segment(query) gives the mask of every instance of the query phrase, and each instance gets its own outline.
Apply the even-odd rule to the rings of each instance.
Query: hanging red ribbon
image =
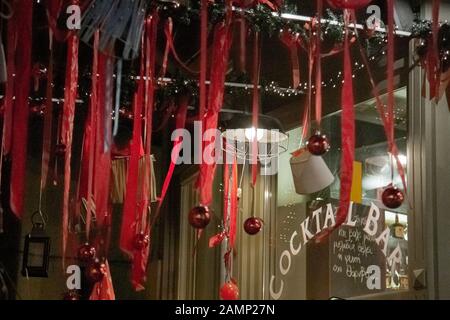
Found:
[[[232,178],[232,184],[230,192],[230,217],[229,236],[230,242],[229,244],[230,250],[233,250],[235,246],[236,237],[238,206],[238,182],[237,161],[236,154],[233,161],[232,170],[231,180]]]
[[[203,120],[203,132],[217,128],[218,120],[218,115],[223,103],[224,87],[225,77],[227,69],[228,58],[232,40],[230,25],[231,9],[228,5],[227,10],[227,17],[224,22],[217,24],[214,31],[211,77],[208,104],[208,111]],[[216,167],[216,163],[209,164],[204,161],[202,161],[198,178],[196,184],[200,192],[200,201],[201,205],[207,206],[211,204],[212,200],[212,186]],[[211,148],[211,144],[215,144],[217,141],[206,141],[203,150],[206,148]],[[210,156],[216,156],[215,154]]]
[[[63,5],[63,1],[61,0],[48,0],[45,2],[46,6],[46,10],[49,26],[53,34],[53,35],[57,41],[62,42],[66,41],[67,39],[70,34],[67,32],[59,29],[57,25],[57,22]]]
[[[346,25],[346,31],[344,43],[344,82],[342,90],[341,102],[342,106],[341,125],[342,134],[341,145],[342,152],[341,167],[341,173],[340,178],[341,182],[340,189],[340,201],[338,210],[336,216],[336,224],[334,228],[337,228],[344,223],[347,218],[350,201],[353,172],[353,168],[355,141],[355,126],[354,103],[353,89],[352,72],[352,65],[350,53],[350,37],[348,28],[350,15],[347,9],[344,13]]]
[[[260,63],[260,36],[259,32],[255,32],[254,42],[253,47],[253,87],[252,91],[253,95],[252,100],[252,130],[254,130],[251,148],[252,179],[252,183],[253,189],[256,185],[258,173],[258,145],[257,132],[258,128],[259,108],[260,99],[259,94]]]
[[[71,178],[71,158],[73,129],[73,124],[75,113],[75,106],[77,94],[78,76],[78,55],[79,39],[77,33],[71,33],[68,40],[67,58],[65,84],[66,89],[64,95],[63,117],[61,135],[61,142],[65,145],[64,176],[63,205],[63,217],[62,221],[63,235],[63,257],[65,257],[68,232],[69,210],[69,201]]]
[[[15,76],[14,78],[15,70],[15,56],[17,45],[17,25],[16,20],[13,15],[8,21],[7,28],[7,81],[5,87],[4,109],[3,124],[3,141],[2,145],[4,154],[7,155],[10,153],[11,149],[12,133],[13,113],[13,109],[14,99],[13,101],[14,92]]]
[[[182,68],[187,72],[194,75],[200,74],[198,73],[200,72],[193,70],[182,61],[179,57],[176,51],[173,39],[173,34],[172,36],[173,28],[173,23],[171,18],[169,17],[166,22],[164,27],[164,31],[166,38],[166,48],[169,47],[175,60],[180,66]],[[163,64],[163,71],[165,69],[164,62]],[[165,61],[167,60],[162,60]]]
[[[321,35],[321,22],[323,7],[323,0],[317,0],[317,12],[318,14],[316,30],[314,38],[315,38],[316,63],[315,86],[315,92],[316,90],[315,99],[315,113],[317,125],[320,129],[322,114],[322,67],[321,58],[322,60],[321,51],[321,44],[322,40]]]
[[[89,240],[90,236],[90,229],[92,217],[92,212],[94,205],[93,200],[93,185],[94,175],[95,153],[95,144],[97,136],[97,120],[96,116],[99,108],[98,103],[98,76],[97,76],[99,68],[99,31],[97,30],[94,36],[93,63],[91,81],[91,87],[89,123],[86,127],[86,132],[89,132],[89,138],[88,143],[85,142],[88,148],[88,154],[87,158],[88,168],[86,193],[85,198],[87,202],[86,215],[86,240]]]
[[[177,137],[177,138],[174,142],[172,151],[171,156],[171,160],[169,168],[165,178],[161,192],[161,195],[158,200],[158,212],[161,207],[167,193],[170,183],[175,167],[180,152],[183,146],[181,137]],[[176,129],[182,129],[185,127],[187,112],[189,101],[189,96],[183,95],[180,99],[177,113],[176,118]],[[157,217],[155,215],[154,221]]]
[[[12,135],[11,154],[11,158],[12,162],[10,190],[11,210],[20,218],[23,212],[25,192],[26,166],[27,152],[28,124],[29,107],[28,102],[31,74],[32,27],[33,4],[26,0],[18,0],[13,3],[14,16],[10,19],[14,19],[17,24],[17,42],[20,38],[20,46],[18,45],[16,49],[15,56],[16,74],[14,87],[15,95],[15,99],[13,111],[12,127],[14,131]]]
[[[238,53],[239,53],[238,60],[238,68],[239,72],[244,73],[246,72],[246,62],[247,48],[246,46],[248,30],[247,22],[244,16],[243,15],[239,15],[236,19],[236,20],[239,25],[239,42],[238,44],[239,48]]]
[[[439,93],[441,66],[440,67],[439,40],[439,22],[440,0],[432,0],[432,25],[431,40],[432,44],[431,49],[428,50],[427,55],[427,69],[426,73],[428,78],[429,84],[430,99],[438,99]]]
[[[143,53],[141,56],[141,64],[140,79],[138,83],[138,89],[134,95],[133,102],[134,117],[133,126],[133,135],[131,143],[131,149],[127,175],[126,191],[123,210],[123,214],[120,239],[120,248],[132,258],[134,249],[133,242],[135,235],[135,228],[138,206],[137,201],[139,166],[140,155],[142,140],[141,128],[142,118],[142,108],[144,100],[144,72]]]
[[[300,66],[299,61],[298,48],[300,40],[298,34],[294,34],[288,30],[284,30],[280,35],[280,39],[283,44],[288,48],[290,55],[291,64],[292,72],[292,87],[295,89],[299,87],[300,81]]]
[[[106,267],[105,275],[103,277],[101,281],[96,283],[93,288],[91,294],[89,298],[89,300],[115,300],[115,294],[109,265],[108,261],[105,261]]]

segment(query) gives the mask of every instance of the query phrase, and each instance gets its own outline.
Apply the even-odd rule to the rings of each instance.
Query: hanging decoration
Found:
[[[317,132],[314,134],[308,139],[307,144],[308,151],[312,154],[316,156],[320,156],[323,155],[329,151],[331,146],[327,137],[319,132]]]
[[[111,277],[110,268],[107,259],[104,263],[100,264],[99,269],[102,276],[99,276],[100,280],[95,282],[92,292],[88,300],[115,300],[115,296],[114,289]],[[96,273],[98,270],[96,268]]]
[[[95,247],[89,244],[90,243],[85,243],[78,248],[77,254],[78,260],[79,260],[84,263],[88,263],[94,260],[94,259],[96,255],[96,251]]]
[[[208,207],[204,206],[198,206],[196,207],[195,207],[190,211],[188,216],[188,220],[191,226],[197,229],[204,229],[209,224],[211,217],[211,213]]]
[[[208,104],[208,108],[204,117],[203,116],[202,134],[210,129],[216,129],[218,125],[218,120],[219,112],[222,106],[223,101],[225,77],[229,53],[232,41],[231,18],[231,5],[227,2],[228,11],[226,19],[215,26],[214,33],[212,58],[211,65],[210,80]],[[209,164],[204,161],[200,165],[200,170],[196,185],[199,190],[200,198],[200,206],[207,207],[212,203],[212,186],[216,167],[216,163]],[[215,150],[212,147],[215,141],[204,142],[202,150]],[[214,159],[219,155],[210,154]]]
[[[230,280],[223,285],[220,290],[220,298],[223,300],[238,300],[239,298],[239,291],[238,286],[234,282]]]
[[[252,235],[256,235],[261,229],[263,225],[263,221],[259,218],[255,217],[249,217],[244,223],[244,229],[247,234]]]
[[[382,201],[385,206],[390,209],[396,209],[400,207],[403,203],[404,199],[404,195],[402,191],[396,187],[391,185],[384,189],[382,193]]]
[[[11,177],[15,177],[10,181],[10,203],[11,209],[18,218],[22,217],[24,204],[28,131],[28,118],[29,114],[28,97],[30,86],[31,73],[32,25],[33,5],[25,0],[18,0],[13,3],[13,16],[8,22],[8,41],[15,41],[8,44],[8,68],[9,68],[5,102],[5,113],[4,117],[5,121],[6,133],[4,147],[5,155],[11,154]],[[20,39],[20,45],[16,42]]]
[[[69,202],[71,179],[71,170],[73,130],[73,125],[75,113],[75,103],[77,95],[78,75],[78,51],[79,43],[78,34],[75,32],[71,32],[68,37],[67,46],[67,58],[65,82],[66,91],[65,89],[61,131],[60,134],[60,144],[64,146],[64,176],[63,199],[63,215],[62,219],[63,237],[62,242],[63,240],[63,257],[65,257],[68,237],[67,231],[69,227]]]

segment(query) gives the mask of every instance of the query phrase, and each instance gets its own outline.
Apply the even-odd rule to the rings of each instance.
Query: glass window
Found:
[[[375,106],[374,99],[355,105],[356,125],[356,143],[352,197],[351,221],[320,241],[315,237],[310,240],[311,235],[332,224],[339,203],[340,173],[340,161],[341,111],[328,115],[323,119],[322,130],[331,140],[332,149],[323,157],[326,167],[315,166],[318,175],[329,169],[335,180],[331,185],[316,193],[305,195],[296,194],[293,178],[292,167],[282,165],[279,170],[277,199],[275,261],[270,284],[271,297],[282,299],[310,299],[349,298],[385,292],[408,289],[408,213],[406,201],[400,208],[393,210],[386,208],[381,201],[381,194],[385,187],[392,182],[402,190],[402,183],[395,167],[391,170],[391,159],[388,150],[385,133]],[[400,154],[400,160],[406,169],[407,111],[407,88],[395,90],[396,109],[395,120],[395,135]],[[280,163],[289,163],[291,153],[299,148],[301,128],[295,128],[289,132],[289,150],[280,156]]]

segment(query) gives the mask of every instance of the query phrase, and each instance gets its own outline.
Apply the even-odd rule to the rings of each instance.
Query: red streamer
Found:
[[[291,64],[292,72],[292,87],[295,89],[299,87],[300,81],[300,69],[298,52],[298,48],[300,39],[299,40],[299,35],[293,33],[287,30],[285,30],[281,33],[280,38],[281,42],[288,48],[290,55]]]
[[[235,154],[232,169],[232,182],[230,200],[230,220],[229,235],[230,243],[229,245],[231,250],[235,248],[236,234],[237,225],[238,203],[238,183],[237,160]]]
[[[78,74],[78,55],[79,39],[77,33],[71,33],[68,40],[67,60],[65,84],[66,89],[64,95],[63,117],[61,135],[61,141],[65,146],[66,148],[64,164],[64,179],[63,202],[63,217],[62,221],[63,235],[63,246],[62,250],[63,254],[63,262],[65,257],[68,236],[69,206],[69,201],[71,178],[71,155],[73,132],[73,124],[75,112],[75,106],[77,94]]]
[[[259,111],[259,105],[260,101],[259,92],[260,65],[260,36],[258,32],[255,33],[253,52],[253,84],[252,111],[252,127],[254,131],[251,149],[252,176],[252,186],[255,187],[257,179],[258,173],[258,145],[257,134]]]
[[[203,133],[210,129],[216,129],[218,122],[218,114],[222,106],[223,101],[225,77],[227,69],[228,58],[232,40],[230,24],[231,9],[228,6],[227,17],[225,21],[216,25],[214,33],[211,76],[211,81],[209,93],[208,110],[203,120]],[[201,162],[199,176],[196,184],[200,192],[200,203],[205,206],[211,205],[212,199],[212,186],[216,167],[216,163],[208,164],[203,161]],[[204,144],[205,149],[211,144],[217,143],[214,141],[209,141]]]
[[[316,121],[319,128],[321,123],[322,113],[322,70],[321,65],[322,67],[321,60],[322,56],[321,55],[321,22],[323,7],[323,0],[317,0],[317,9],[318,15],[316,33],[315,37],[316,63],[316,67],[315,88],[316,92],[315,97],[315,111]]]
[[[31,74],[32,26],[33,4],[26,0],[19,0],[14,2],[14,16],[10,19],[14,19],[17,24],[17,40],[20,40],[20,46],[18,46],[15,54],[16,74],[14,87],[16,99],[14,103],[13,118],[12,123],[14,130],[12,136],[11,155],[12,161],[10,191],[11,208],[18,218],[22,217],[24,203],[26,171],[27,148],[28,128],[28,119],[29,111],[28,102]]]

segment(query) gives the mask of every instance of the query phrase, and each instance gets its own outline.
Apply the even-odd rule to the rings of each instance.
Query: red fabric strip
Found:
[[[62,8],[63,2],[62,0],[48,0],[44,3],[46,4],[46,9],[49,26],[54,36],[57,41],[62,42],[66,41],[67,39],[70,35],[71,34],[67,32],[59,29],[57,25],[57,21],[60,14]]]
[[[200,62],[199,95],[199,120],[203,122],[203,117],[205,113],[207,105],[206,77],[207,73],[207,41],[208,33],[207,35],[208,21],[208,0],[201,0],[201,10],[200,41]]]
[[[166,37],[166,44],[168,44],[171,50],[173,56],[175,60],[180,66],[182,68],[187,72],[192,74],[195,75],[199,73],[198,71],[193,70],[187,66],[184,62],[182,62],[177,53],[174,45],[172,32],[173,26],[172,19],[169,17],[165,25],[164,30]]]
[[[428,74],[430,86],[430,99],[438,99],[438,94],[440,83],[440,65],[439,40],[439,29],[440,25],[439,22],[440,0],[432,0],[432,46],[431,50],[428,50],[429,54],[428,63]]]
[[[230,198],[230,221],[229,234],[230,244],[231,251],[235,247],[236,235],[237,224],[238,206],[238,195],[237,197],[238,189],[238,183],[237,160],[235,154],[232,169],[232,182]]]
[[[173,150],[171,156],[171,162],[166,176],[162,188],[161,195],[158,200],[158,209],[160,209],[167,193],[173,173],[175,169],[176,162],[178,158],[183,145],[181,137],[178,137],[174,142]],[[189,102],[189,96],[183,96],[180,100],[178,109],[176,117],[176,129],[181,129],[185,127],[186,117],[187,113],[187,109]]]
[[[93,202],[93,184],[94,174],[95,152],[95,146],[97,131],[97,123],[96,118],[98,107],[98,76],[99,52],[98,48],[99,44],[99,31],[97,30],[94,35],[93,62],[91,81],[92,90],[91,88],[90,107],[90,115],[89,126],[86,127],[86,133],[89,129],[89,142],[87,145],[89,149],[87,158],[88,164],[87,191],[85,198],[87,202],[86,223],[86,240],[89,240],[90,236],[90,229],[92,216]]]
[[[210,129],[216,129],[218,122],[218,114],[222,106],[224,91],[224,85],[230,48],[232,39],[229,18],[225,22],[216,25],[214,33],[211,76],[211,81],[209,93],[208,110],[203,120],[203,126],[204,132]],[[200,167],[199,176],[197,182],[197,186],[200,192],[200,203],[206,206],[210,205],[212,201],[212,186],[216,167],[216,163],[208,164],[203,161]],[[217,142],[208,141],[204,145],[204,149]],[[229,8],[227,12],[232,12]]]
[[[292,86],[294,89],[298,87],[300,82],[300,69],[298,53],[299,36],[287,30],[283,30],[280,36],[281,42],[288,48],[290,55],[291,64],[292,72]]]
[[[246,44],[248,31],[247,22],[244,16],[240,16],[236,19],[239,24],[239,57],[238,69],[241,73],[245,73],[246,71],[246,57],[247,51]]]
[[[258,145],[257,134],[259,111],[259,105],[260,101],[259,92],[260,62],[260,36],[259,32],[255,32],[253,47],[253,84],[252,95],[253,93],[252,102],[252,127],[254,131],[254,134],[251,147],[251,153],[252,175],[252,186],[255,187],[257,179],[258,173]]]
[[[64,261],[66,252],[67,240],[68,240],[69,202],[71,178],[71,158],[73,129],[73,124],[75,113],[75,106],[77,94],[78,76],[78,53],[79,39],[77,33],[71,33],[68,40],[67,61],[66,68],[65,87],[62,125],[61,136],[61,141],[66,147],[64,166],[64,179],[63,202],[63,216],[62,220],[63,242],[62,246],[63,260]]]
[[[4,154],[7,155],[11,152],[12,131],[13,109],[14,99],[13,101],[14,91],[15,79],[13,75],[15,74],[15,65],[16,67],[15,57],[17,42],[17,25],[16,20],[13,15],[8,21],[7,31],[7,80],[5,88],[4,109],[3,138],[3,142]]]
[[[339,207],[336,216],[336,223],[333,229],[337,228],[344,223],[347,218],[350,202],[353,168],[355,141],[355,126],[354,105],[352,73],[352,65],[350,53],[350,42],[348,29],[349,19],[349,14],[347,10],[344,13],[347,31],[345,36],[344,45],[344,82],[342,90],[341,102],[342,106],[341,125],[342,134],[341,147],[342,151],[341,166],[341,171],[340,200]]]
[[[323,7],[323,0],[317,0],[317,14],[318,12],[317,25],[315,38],[316,46],[315,44],[316,56],[316,67],[315,92],[316,90],[315,99],[315,111],[316,121],[319,128],[321,123],[322,113],[322,85],[321,50],[321,22]]]
[[[28,122],[29,109],[28,102],[31,74],[32,26],[33,4],[26,0],[19,0],[14,2],[14,16],[10,19],[15,19],[17,24],[17,39],[20,39],[20,46],[17,46],[16,55],[16,75],[14,88],[16,99],[14,104],[13,117],[13,125],[14,131],[12,137],[12,144],[11,155],[12,161],[10,190],[11,210],[20,218],[23,212],[25,192],[26,166],[27,154]]]
[[[106,267],[106,273],[101,281],[96,283],[93,288],[91,294],[89,298],[89,300],[115,300],[115,294],[109,265],[108,261],[105,261]]]
[[[142,40],[140,64],[140,76],[137,90],[134,95],[133,102],[134,117],[133,126],[133,135],[131,143],[130,157],[128,167],[125,198],[124,201],[122,222],[120,238],[120,248],[133,259],[134,254],[133,252],[134,248],[133,243],[137,228],[136,223],[140,216],[139,211],[142,210],[142,202],[138,203],[138,199],[142,201],[142,198],[138,198],[138,192],[142,193],[142,189],[139,189],[139,161],[141,156],[142,138],[142,108],[145,100],[145,84],[144,80],[145,68],[144,57],[145,59],[145,31],[142,36]]]

